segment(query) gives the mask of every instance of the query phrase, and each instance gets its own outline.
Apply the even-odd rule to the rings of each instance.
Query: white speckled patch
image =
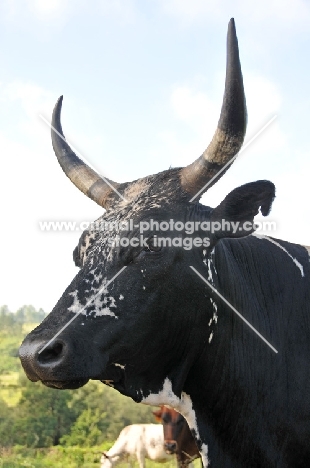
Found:
[[[107,280],[105,277],[98,288],[93,287],[95,286],[91,286],[91,295],[88,299],[86,296],[86,305],[81,304],[78,298],[78,290],[69,293],[73,298],[73,304],[67,310],[74,313],[79,313],[84,315],[88,315],[88,307],[92,307],[92,317],[104,316],[106,315],[118,318],[115,314],[110,308],[117,308],[115,298],[109,295],[104,286],[107,284]]]

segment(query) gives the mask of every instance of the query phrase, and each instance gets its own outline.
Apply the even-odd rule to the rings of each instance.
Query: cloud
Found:
[[[23,18],[25,21],[25,15],[29,14],[34,17],[40,20],[44,21],[48,21],[55,18],[63,16],[67,10],[70,0],[26,0],[26,2],[21,0],[3,0],[1,7],[2,13],[7,20],[13,20],[17,18]]]
[[[219,118],[222,96],[216,100],[210,97],[204,92],[198,90],[195,85],[176,85],[172,91],[170,100],[173,111],[176,117],[195,129],[200,129],[202,125],[204,128]],[[281,107],[282,99],[279,91],[275,83],[260,75],[247,73],[245,84],[245,90],[248,112],[250,116],[250,125],[252,129],[265,120],[266,116],[278,113]],[[218,86],[218,82],[223,84],[223,92],[221,93],[211,91],[210,95],[221,94],[224,92],[224,76],[215,78],[213,89]]]
[[[190,2],[187,0],[158,0],[163,12],[168,15],[176,18],[183,23],[190,24],[194,21],[200,21],[204,18],[212,18],[213,20],[217,17],[222,14],[223,6],[221,1],[215,0],[206,1],[204,0],[191,0]]]
[[[203,128],[207,128],[212,124],[214,124],[214,115],[216,115],[216,103],[209,98],[205,93],[194,89],[189,86],[181,86],[183,85],[175,87],[171,95],[170,101],[175,116],[197,131],[199,131]]]
[[[253,3],[246,0],[237,0],[233,2],[226,0],[193,0],[189,2],[188,0],[158,0],[161,8],[164,13],[177,19],[183,24],[202,23],[206,24],[209,21],[214,22],[223,18],[227,20],[231,16],[248,23],[250,18],[251,24],[258,23],[262,27],[262,23],[276,20],[278,26],[279,22],[290,29],[296,23],[303,23],[306,27],[310,17],[310,7],[309,2],[302,0],[263,0]]]
[[[134,22],[136,18],[137,14],[137,10],[135,4],[133,0],[98,0],[99,9],[104,16],[112,17],[118,19],[122,23],[126,24],[130,24]]]
[[[209,95],[194,85],[175,85],[170,95],[170,110],[180,123],[176,131],[166,130],[160,134],[161,141],[169,148],[171,156],[171,164],[176,166],[188,164],[202,153],[210,141],[216,128],[220,113],[222,97],[214,88],[218,88],[218,83],[223,83],[224,89],[224,77],[216,77]],[[281,95],[276,85],[265,77],[254,74],[247,74],[246,87],[247,104],[249,119],[247,133],[247,140],[253,138],[271,118],[280,112],[282,100]],[[279,121],[274,121],[272,132],[265,131],[263,137],[258,139],[246,150],[248,155],[262,150],[275,151],[282,150],[286,144],[285,134],[281,129]]]
[[[30,11],[34,13],[38,18],[49,20],[60,15],[64,14],[67,6],[68,1],[64,0],[27,0],[27,4]]]
[[[14,28],[19,34],[24,31],[38,37],[40,41],[44,41],[53,39],[53,35],[60,31],[62,31],[70,20],[70,27],[83,22],[83,27],[87,32],[87,27],[94,23],[93,16],[97,19],[101,17],[102,21],[112,21],[122,25],[132,24],[136,22],[139,12],[134,0],[94,0],[90,3],[85,0],[3,0],[0,4],[0,22],[5,24],[8,28]]]
[[[12,101],[20,101],[21,106],[24,111],[29,118],[33,118],[38,116],[38,113],[47,107],[50,109],[55,99],[52,93],[39,86],[35,84],[30,82],[25,82],[16,80],[3,87],[1,95],[1,99],[6,99]]]

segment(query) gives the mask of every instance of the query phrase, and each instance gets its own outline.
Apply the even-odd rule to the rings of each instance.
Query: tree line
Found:
[[[41,308],[37,310],[31,305],[25,305],[20,308],[15,312],[10,311],[7,305],[0,306],[0,330],[5,331],[9,331],[12,327],[16,330],[22,330],[22,325],[24,324],[39,323],[46,317],[47,313]]]

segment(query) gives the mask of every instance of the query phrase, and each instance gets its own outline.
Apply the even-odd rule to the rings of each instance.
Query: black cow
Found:
[[[78,388],[91,379],[100,380],[138,402],[156,405],[169,405],[185,416],[195,437],[205,466],[228,468],[304,468],[310,466],[310,273],[309,254],[306,248],[280,240],[250,235],[254,230],[253,219],[260,209],[263,215],[268,215],[274,196],[274,185],[267,181],[253,182],[235,189],[214,209],[200,204],[195,195],[206,191],[214,182],[214,175],[222,174],[243,143],[246,125],[246,109],[235,27],[232,19],[229,26],[227,71],[223,105],[217,130],[206,151],[188,167],[168,170],[130,183],[116,184],[99,176],[76,156],[63,138],[60,121],[61,99],[54,110],[52,139],[55,152],[64,171],[77,187],[107,210],[99,221],[115,223],[111,231],[92,228],[84,232],[74,253],[74,261],[81,269],[48,317],[25,338],[20,350],[22,364],[29,378],[55,388]],[[249,323],[277,349],[277,354],[249,327]],[[127,231],[120,228],[115,224],[128,221]],[[157,242],[159,237],[166,237],[166,245]],[[241,313],[249,322],[242,321],[237,312]],[[182,231],[182,222],[189,228]]]

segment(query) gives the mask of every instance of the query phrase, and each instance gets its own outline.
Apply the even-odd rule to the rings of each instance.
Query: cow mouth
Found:
[[[89,380],[90,379],[78,379],[80,380],[66,381],[42,381],[42,383],[46,386],[50,388],[59,389],[77,389],[85,385]]]
[[[104,376],[104,378],[100,377],[100,381],[104,384],[108,386],[113,388],[122,394],[133,399],[135,402],[140,403],[142,399],[142,395],[130,381],[127,376],[123,371],[119,369],[114,369],[114,372],[110,372]]]

